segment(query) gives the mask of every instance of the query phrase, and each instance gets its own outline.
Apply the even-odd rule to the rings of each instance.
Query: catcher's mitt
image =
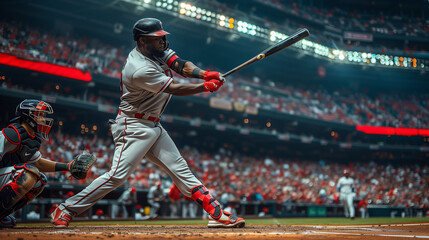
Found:
[[[94,155],[86,151],[81,152],[83,153],[77,155],[69,164],[69,170],[72,176],[76,178],[77,179],[85,179],[87,175],[87,173],[89,169],[97,159]]]

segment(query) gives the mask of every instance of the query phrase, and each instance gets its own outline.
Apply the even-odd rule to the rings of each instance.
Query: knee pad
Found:
[[[47,180],[46,176],[40,172],[36,167],[30,164],[25,163],[23,164],[18,164],[14,166],[15,170],[12,176],[12,180],[0,189],[0,200],[2,204],[0,204],[0,217],[1,219],[6,216],[18,209],[26,205],[29,201],[33,200],[36,196],[40,194],[46,184]]]
[[[45,187],[47,181],[47,177],[42,173],[41,174],[40,172],[41,178],[45,180],[44,182],[41,181],[37,181],[37,182],[30,191],[27,192],[12,208],[12,210],[13,212],[17,210],[22,208],[33,200],[42,192]]]
[[[28,202],[30,202],[38,196],[44,189],[47,183],[47,178],[45,174],[41,173],[40,174],[40,178],[29,192],[27,192],[23,198],[27,198],[28,200]]]
[[[192,197],[192,199],[196,201],[200,206],[202,206],[205,211],[210,214],[211,217],[216,220],[220,219],[222,215],[222,210],[218,201],[210,195],[206,187],[202,185],[200,185],[191,189]]]

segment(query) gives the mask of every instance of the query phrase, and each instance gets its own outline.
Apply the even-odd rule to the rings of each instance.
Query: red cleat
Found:
[[[16,226],[16,219],[12,216],[8,215],[10,216],[7,216],[3,219],[0,221],[0,228],[12,228]]]
[[[222,213],[228,217],[228,220],[218,220],[210,219],[208,225],[209,228],[241,228],[245,227],[245,221],[244,219],[231,214],[225,211]]]
[[[64,211],[57,208],[51,213],[51,214],[51,219],[53,224],[55,228],[64,228],[68,227],[70,222],[72,218],[73,217]]]

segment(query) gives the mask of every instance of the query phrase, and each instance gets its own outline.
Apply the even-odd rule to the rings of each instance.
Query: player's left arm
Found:
[[[79,179],[85,179],[87,175],[89,168],[93,165],[97,158],[92,154],[88,152],[84,151],[76,156],[74,158],[71,162],[67,163],[60,163],[56,162],[43,158],[41,158],[37,161],[33,163],[41,172],[50,172],[65,171],[69,171],[74,178]]]
[[[52,161],[48,159],[42,158],[41,158],[36,162],[32,164],[37,167],[41,172],[48,172],[63,171],[61,170],[56,170],[56,165],[62,163],[59,163]]]
[[[202,79],[206,81],[215,80],[221,80],[220,73],[215,71],[203,70],[198,67],[190,61],[182,59],[172,50],[168,48],[164,54],[163,61],[172,69],[177,73],[187,78],[197,78]]]

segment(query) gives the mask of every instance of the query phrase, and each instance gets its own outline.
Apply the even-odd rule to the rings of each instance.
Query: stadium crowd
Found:
[[[231,202],[246,201],[255,202],[274,201],[278,203],[297,203],[320,204],[338,203],[339,195],[336,191],[336,184],[344,169],[349,169],[356,183],[356,198],[360,199],[365,197],[370,204],[412,207],[429,207],[429,165],[405,164],[392,165],[373,162],[361,163],[339,163],[322,160],[318,161],[311,161],[300,159],[289,159],[277,157],[271,157],[261,158],[244,155],[221,148],[213,154],[199,150],[193,147],[185,146],[180,150],[193,172],[211,189],[211,193],[217,196],[221,202]],[[99,160],[92,166],[86,180],[72,180],[68,172],[48,173],[50,184],[63,183],[67,178],[76,184],[84,185],[89,183],[102,174],[110,169],[114,147],[111,139],[89,138],[82,136],[71,136],[58,133],[51,133],[51,137],[47,144],[42,145],[41,152],[44,157],[61,162],[67,162],[72,160],[73,156],[85,149],[95,154]],[[142,159],[141,163],[128,180],[129,185],[138,188],[148,189],[159,181],[164,182],[164,186],[171,186],[171,179],[162,171],[146,159]]]
[[[234,102],[240,102],[246,105],[253,105],[259,108],[295,115],[300,115],[323,120],[340,122],[351,125],[366,125],[400,127],[429,128],[429,94],[402,95],[393,93],[383,94],[373,97],[361,92],[344,89],[340,91],[330,92],[322,88],[310,89],[304,89],[294,86],[270,82],[269,84],[263,83],[256,77],[252,79],[241,78],[228,81],[215,96]],[[53,63],[73,67],[93,73],[105,75],[116,78],[120,77],[121,67],[126,58],[126,52],[125,47],[118,48],[104,43],[96,39],[76,38],[69,36],[52,34],[40,31],[25,24],[15,23],[11,24],[3,22],[0,26],[0,52],[15,55],[22,58]],[[64,87],[59,91],[55,91],[46,84],[40,89],[29,89],[27,90],[47,94],[55,94],[105,105],[115,105],[118,100],[99,96],[93,92],[67,91],[71,87]],[[1,87],[8,88],[22,89],[26,86],[20,86],[4,80]],[[211,96],[208,94],[200,94],[204,97]],[[178,81],[190,81],[184,79]]]
[[[265,26],[270,29],[276,29],[280,31],[284,28],[291,32],[298,28],[307,27],[312,33],[309,39],[330,47],[354,51],[372,52],[385,54],[389,52],[402,55],[406,53],[412,56],[416,52],[427,52],[427,45],[425,42],[413,41],[397,41],[397,38],[415,37],[417,38],[429,36],[429,29],[427,21],[424,17],[418,17],[419,13],[411,14],[405,12],[401,14],[397,13],[391,13],[380,11],[373,11],[363,8],[358,9],[354,8],[347,9],[339,6],[332,7],[326,6],[322,7],[316,3],[306,4],[301,1],[291,0],[253,0],[269,7],[285,13],[283,18],[280,24],[270,20],[270,11],[262,12],[253,7],[254,13],[260,17],[264,14]],[[372,35],[373,40],[368,42],[364,39],[348,39],[344,37],[344,32],[355,33],[362,33]],[[309,24],[304,27],[303,22],[311,22],[314,24]],[[297,20],[294,18],[300,18],[303,20]],[[383,41],[378,41],[379,37]]]
[[[364,93],[347,89],[331,92],[323,88],[305,89],[290,85],[282,85],[278,83],[260,84],[260,80],[242,78],[238,78],[228,82],[214,95],[203,93],[196,96],[208,98],[213,97],[218,97],[231,102],[237,102],[263,109],[294,115],[302,116],[353,125],[362,125],[419,128],[429,128],[429,94],[404,95],[391,93],[387,94],[378,94],[375,98]],[[73,86],[64,86],[55,91],[49,83],[35,87],[29,88],[22,84],[15,84],[10,81],[4,81],[0,88],[15,89],[57,96],[61,96],[96,104],[100,104],[108,106],[118,106],[119,99],[100,95],[92,91],[73,90]],[[184,79],[176,76],[176,80],[180,82],[199,81],[194,79]]]
[[[281,112],[293,115],[301,115],[313,118],[339,122],[351,125],[365,125],[380,126],[403,127],[426,128],[429,126],[429,94],[416,95],[384,94],[380,94],[374,98],[364,93],[346,89],[330,92],[324,88],[310,89],[304,89],[290,85],[282,85],[278,83],[271,83],[272,87],[261,86],[258,80],[256,84],[248,79],[235,79],[234,81],[230,81],[218,92],[218,97],[229,100],[233,102],[240,102],[246,105],[249,104],[264,109]]]
[[[301,1],[291,0],[293,1],[271,0],[256,0],[256,1],[288,13],[299,16],[305,19],[331,26],[331,27],[340,29],[344,31],[350,31],[371,33],[378,34],[398,35],[411,36],[419,36],[424,37],[429,35],[429,27],[425,19],[418,17],[381,12],[372,11],[372,12],[367,9],[352,9],[348,10],[338,7],[328,8],[330,7],[324,7],[308,6],[304,4],[300,4]]]
[[[2,22],[0,25],[0,52],[31,60],[47,62],[65,66],[74,67],[86,72],[90,71],[91,73],[104,74],[113,77],[120,77],[122,65],[126,59],[126,51],[124,47],[119,48],[102,42],[96,39],[89,39],[85,37],[79,38],[70,36],[67,34],[63,34],[47,31],[42,31],[37,28],[33,28],[26,24],[16,22],[12,23]]]

